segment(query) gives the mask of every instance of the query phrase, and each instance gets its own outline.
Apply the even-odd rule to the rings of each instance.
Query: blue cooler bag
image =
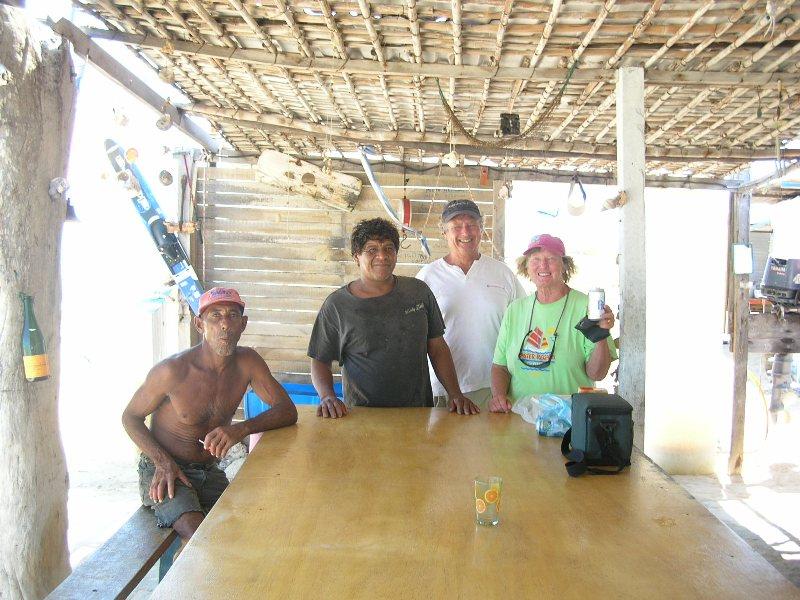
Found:
[[[564,435],[561,446],[562,453],[568,460],[565,466],[569,476],[577,476],[587,472],[594,474],[617,474],[629,465],[633,446],[633,433],[632,406],[625,400],[616,394],[594,393],[579,393],[572,395],[572,427]],[[614,467],[614,469],[600,469],[595,467]]]

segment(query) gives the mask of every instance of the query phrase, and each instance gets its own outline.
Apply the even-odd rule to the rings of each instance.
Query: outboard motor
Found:
[[[786,309],[797,309],[800,305],[800,259],[783,259],[768,257],[765,267],[760,293],[774,303],[782,306]]]

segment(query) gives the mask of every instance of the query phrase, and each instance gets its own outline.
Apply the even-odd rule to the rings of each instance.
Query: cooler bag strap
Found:
[[[561,452],[569,461],[564,465],[570,477],[576,477],[587,471],[588,467],[585,461],[585,456],[583,451],[576,449],[571,449],[571,427],[563,436],[561,444]]]
[[[603,458],[615,463],[616,470],[609,470],[592,467],[588,467],[587,471],[593,474],[600,475],[611,475],[616,474],[622,471],[627,464],[622,460],[618,444],[614,435],[614,430],[617,423],[614,421],[605,423],[601,422],[595,425],[593,432],[600,445]]]
[[[626,464],[621,458],[618,445],[613,434],[614,426],[603,426],[603,424],[597,424],[592,431],[598,440],[600,444],[603,457],[616,463],[616,470],[608,470],[589,466],[585,459],[585,453],[580,450],[571,448],[571,428],[564,434],[561,444],[561,452],[569,461],[564,465],[570,477],[577,477],[586,472],[597,475],[613,475],[622,471]]]

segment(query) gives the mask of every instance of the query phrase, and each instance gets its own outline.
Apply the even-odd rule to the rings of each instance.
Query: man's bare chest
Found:
[[[216,426],[227,423],[231,420],[247,388],[248,381],[238,373],[234,373],[213,377],[201,372],[195,372],[169,393],[169,402],[177,420],[187,425],[201,425]]]

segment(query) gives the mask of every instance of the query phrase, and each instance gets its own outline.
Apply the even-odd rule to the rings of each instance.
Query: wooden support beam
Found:
[[[108,77],[118,83],[133,95],[155,110],[159,114],[168,114],[176,127],[211,153],[217,153],[220,148],[220,143],[213,139],[181,110],[169,104],[158,94],[93,41],[77,27],[67,19],[62,19],[56,23],[50,23],[51,27],[54,31],[70,41],[75,52],[92,64]]]
[[[748,350],[749,308],[749,274],[737,275],[733,273],[732,251],[735,244],[749,245],[750,204],[751,198],[749,193],[731,193],[730,214],[729,266],[728,274],[730,299],[731,349],[733,356],[733,397],[730,450],[728,461],[728,473],[732,475],[740,473],[743,461]]]
[[[623,67],[618,70],[618,80],[616,85],[617,143],[618,190],[626,192],[628,200],[622,210],[619,265],[620,279],[620,319],[621,343],[618,376],[620,394],[634,407],[633,417],[635,424],[634,441],[638,448],[644,448],[646,349],[646,272],[644,188],[645,184],[644,93],[644,70],[640,67]]]
[[[388,61],[384,64],[376,60],[352,59],[348,60],[316,57],[312,59],[295,54],[266,52],[262,49],[236,48],[175,40],[171,42],[173,53],[244,62],[266,67],[276,67],[307,72],[313,70],[360,74],[411,75],[423,77],[474,79],[549,81],[564,81],[569,70],[565,68],[489,67],[465,65],[457,66],[439,63],[410,63],[403,61]],[[669,71],[647,70],[645,78],[648,84],[659,85],[680,85],[684,87],[746,87],[755,88],[776,87],[781,84],[786,88],[800,86],[800,74],[747,72],[735,73],[716,71]],[[156,50],[163,48],[165,41],[157,36],[133,34],[87,27],[86,32],[93,38],[110,40]],[[614,81],[616,71],[612,69],[583,68],[574,70],[571,81],[575,83]]]
[[[491,154],[493,148],[475,144],[466,136],[416,132],[407,130],[391,131],[386,130],[364,131],[338,128],[267,114],[197,103],[185,109],[189,113],[202,115],[242,127],[284,132],[288,135],[310,135],[362,144],[394,144],[409,148],[445,153],[451,151],[451,142],[459,153],[471,155]],[[543,141],[530,139],[525,141],[522,147],[502,149],[497,152],[521,158],[527,156],[540,158],[566,156],[614,159],[617,155],[617,145],[573,142]],[[701,160],[710,160],[727,163],[742,163],[754,160],[773,158],[773,153],[769,148],[756,151],[745,149],[729,149],[718,151],[703,147],[654,147],[647,148],[647,158],[652,159],[663,159],[672,162],[691,162]],[[800,150],[787,150],[781,153],[785,159],[800,158]]]

